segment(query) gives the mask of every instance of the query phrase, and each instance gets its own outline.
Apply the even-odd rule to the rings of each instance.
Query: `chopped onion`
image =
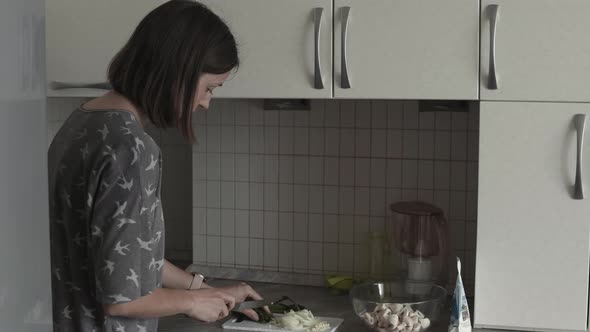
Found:
[[[314,317],[311,311],[305,309],[297,312],[291,311],[279,317],[275,317],[273,324],[285,329],[295,331],[309,331],[314,332],[323,331],[329,328],[330,326],[327,322],[321,321]]]

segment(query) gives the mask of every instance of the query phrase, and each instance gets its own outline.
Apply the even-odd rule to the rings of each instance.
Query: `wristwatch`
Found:
[[[193,278],[190,284],[188,289],[190,290],[195,289],[200,289],[205,279],[205,278],[202,274],[196,273],[191,273],[193,274]]]

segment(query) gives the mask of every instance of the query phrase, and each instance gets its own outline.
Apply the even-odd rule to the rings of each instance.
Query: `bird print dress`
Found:
[[[54,332],[83,331],[112,332],[140,332],[157,330],[157,319],[142,319],[107,316],[103,309],[103,304],[125,303],[149,294],[162,285],[162,271],[164,263],[164,223],[160,198],[162,165],[160,149],[150,136],[146,133],[133,113],[123,110],[86,110],[79,108],[71,113],[52,141],[48,151],[52,285]]]

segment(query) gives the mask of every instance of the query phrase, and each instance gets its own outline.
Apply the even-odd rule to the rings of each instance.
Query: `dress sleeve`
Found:
[[[158,193],[161,169],[154,166],[154,155],[130,145],[111,150],[101,168],[94,201],[92,197],[88,196],[88,205],[92,206],[90,227],[91,239],[90,253],[95,276],[97,301],[104,304],[109,304],[129,302],[152,292],[160,284],[163,257],[156,257],[156,246],[161,245],[161,233],[154,227],[155,213],[160,213]]]

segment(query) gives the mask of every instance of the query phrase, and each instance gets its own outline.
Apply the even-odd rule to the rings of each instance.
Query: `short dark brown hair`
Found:
[[[149,13],[138,25],[129,40],[112,60],[108,70],[108,78],[113,90],[129,99],[158,128],[178,127],[189,143],[195,141],[192,125],[192,113],[193,103],[200,75],[204,73],[222,74],[238,68],[239,62],[236,42],[227,25],[203,4],[188,0],[171,0],[161,5]]]

